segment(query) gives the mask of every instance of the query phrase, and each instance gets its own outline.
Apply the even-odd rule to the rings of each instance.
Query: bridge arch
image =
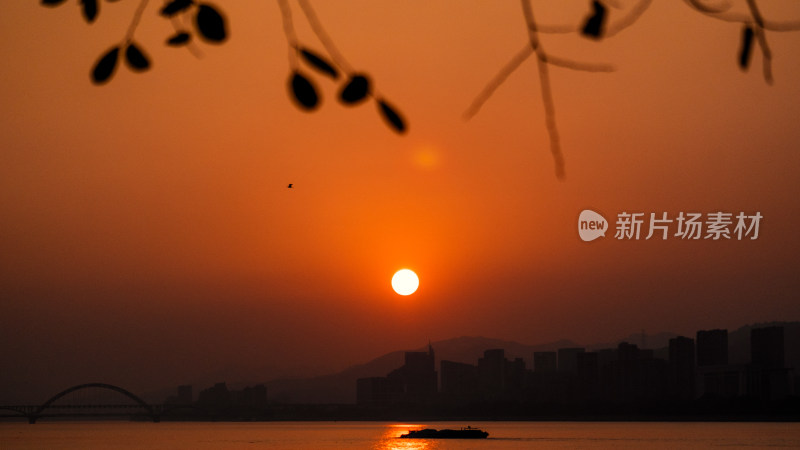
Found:
[[[108,389],[122,394],[128,397],[144,408],[153,419],[154,421],[158,421],[158,414],[154,411],[153,407],[131,392],[121,387],[105,383],[85,383],[68,388],[56,394],[41,405],[30,417],[34,420],[48,407],[54,402],[68,394],[69,394],[78,390],[89,388],[99,388]]]
[[[0,410],[12,411],[16,412],[20,414],[20,417],[27,417],[29,414],[29,412],[25,407],[21,406],[0,406]]]

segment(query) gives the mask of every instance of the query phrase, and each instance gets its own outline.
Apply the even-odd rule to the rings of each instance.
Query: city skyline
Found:
[[[226,18],[230,36],[220,45],[201,41],[202,56],[164,44],[174,29],[152,1],[145,8],[134,37],[153,65],[142,73],[122,64],[108,83],[96,87],[89,76],[99,56],[124,39],[138,2],[103,2],[96,20],[89,26],[73,0],[49,9],[36,2],[12,2],[0,20],[1,96],[0,218],[0,357],[10,369],[0,372],[0,398],[40,396],[96,378],[140,392],[185,383],[197,374],[245,381],[265,372],[280,377],[332,374],[391,349],[412,348],[457,336],[486,336],[516,342],[609,342],[642,329],[688,335],[697,329],[728,329],[759,322],[800,320],[798,264],[800,209],[799,190],[800,32],[767,30],[773,82],[764,81],[761,51],[754,51],[749,69],[741,70],[742,23],[715,20],[682,2],[654,2],[632,26],[601,40],[542,31],[538,38],[549,55],[571,61],[615,66],[612,73],[585,72],[551,65],[549,76],[566,177],[556,177],[536,60],[526,59],[467,122],[461,117],[486,85],[531,39],[520,3],[440,0],[418,4],[349,0],[342,2],[311,2],[320,21],[353,70],[369,74],[375,91],[401,113],[408,128],[401,135],[384,121],[376,99],[350,107],[336,100],[342,83],[300,64],[317,85],[321,104],[312,113],[298,108],[289,90],[292,67],[279,2],[215,2]],[[579,27],[588,15],[588,1],[552,2],[532,1],[538,23]],[[700,213],[705,234],[717,213],[731,213],[731,239],[677,237],[678,217]],[[614,238],[621,215],[641,213],[644,220],[671,218],[668,240],[643,223],[640,240]],[[579,217],[586,209],[602,214],[610,226],[605,236],[585,243],[579,236]],[[778,1],[761,4],[767,22],[800,20],[797,2]],[[299,40],[322,55],[326,52],[295,2],[290,3]],[[418,291],[404,297],[392,291],[391,276],[406,267],[419,276]],[[757,240],[734,232],[738,215],[760,218]],[[639,3],[625,0],[608,12],[612,25]],[[736,13],[746,12],[746,2],[735,2]]]
[[[753,325],[733,331],[729,342],[727,329],[698,330],[694,337],[670,336],[667,348],[659,341],[652,350],[626,341],[606,348],[562,347],[573,343],[549,344],[528,352],[528,358],[508,356],[505,344],[483,339],[478,363],[465,362],[463,354],[455,360],[436,355],[432,342],[422,351],[403,351],[403,365],[396,365],[384,376],[369,376],[349,380],[357,388],[353,397],[340,401],[298,402],[282,392],[275,393],[265,384],[230,386],[223,381],[198,390],[195,396],[193,384],[178,386],[168,397],[144,400],[125,388],[104,383],[85,383],[59,392],[40,405],[2,404],[3,416],[12,419],[26,416],[31,424],[43,419],[93,415],[145,417],[157,422],[161,420],[271,420],[393,419],[419,417],[446,419],[454,414],[465,417],[582,417],[586,416],[629,417],[638,410],[643,416],[706,421],[714,417],[795,417],[800,378],[796,372],[800,334],[800,322]]]
[[[357,378],[381,378],[386,374],[402,374],[401,366],[409,364],[409,354],[418,368],[433,364],[437,371],[436,390],[443,395],[440,365],[450,365],[455,368],[471,366],[475,370],[473,362],[487,357],[486,352],[501,351],[500,359],[509,358],[520,363],[523,370],[560,373],[577,371],[577,353],[594,353],[601,356],[602,361],[609,362],[609,352],[617,353],[619,348],[634,348],[647,353],[649,359],[669,360],[673,341],[683,339],[697,341],[696,366],[720,367],[730,364],[739,370],[751,364],[764,365],[751,359],[755,356],[750,343],[753,330],[779,328],[783,330],[782,345],[783,365],[790,370],[792,378],[800,364],[800,322],[770,322],[745,325],[734,330],[720,329],[698,330],[691,338],[668,332],[647,335],[644,330],[610,342],[580,343],[567,339],[533,345],[483,337],[464,336],[429,343],[414,350],[396,350],[353,365],[339,372],[295,379],[278,376],[271,372],[255,374],[248,379],[226,378],[231,374],[195,374],[194,378],[182,380],[175,395],[174,388],[162,382],[158,388],[136,393],[152,404],[174,405],[200,403],[210,405],[215,402],[202,399],[204,391],[208,398],[228,397],[231,401],[262,394],[265,404],[267,387],[270,393],[269,404],[344,404],[357,403]],[[37,404],[54,393],[41,391],[39,397],[3,399],[0,404]],[[77,386],[109,385],[88,379]],[[775,360],[780,356],[766,354],[756,356]],[[426,358],[425,354],[433,355],[433,347],[440,349],[436,357]],[[253,388],[264,389],[264,393],[248,393]],[[354,389],[341,389],[350,383]],[[193,389],[199,385],[199,392]]]
[[[786,364],[785,328],[781,325],[750,328],[748,362],[729,360],[728,329],[698,330],[695,337],[677,336],[669,339],[666,356],[624,341],[612,348],[587,349],[581,346],[533,352],[533,366],[529,368],[523,358],[506,358],[504,348],[485,349],[476,364],[441,359],[437,367],[432,344],[426,351],[405,352],[404,364],[383,376],[357,379],[357,404],[364,406],[401,407],[410,405],[429,406],[444,404],[465,408],[479,414],[484,408],[502,416],[502,409],[487,408],[487,404],[510,405],[509,411],[529,410],[529,414],[576,414],[587,413],[606,414],[643,408],[654,414],[671,412],[680,415],[694,410],[692,406],[703,402],[717,413],[758,410],[758,405],[791,401],[797,398],[800,381],[793,364]],[[796,342],[790,344],[793,360],[797,351]],[[788,405],[786,411],[797,411]]]

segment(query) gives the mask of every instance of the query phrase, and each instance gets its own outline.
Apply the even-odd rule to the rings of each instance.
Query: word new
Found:
[[[588,209],[582,211],[579,216],[579,235],[582,240],[588,242],[596,239],[600,237],[605,237],[605,233],[608,227],[608,224],[605,218],[597,212]]]

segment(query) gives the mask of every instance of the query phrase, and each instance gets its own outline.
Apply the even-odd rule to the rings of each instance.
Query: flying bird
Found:
[[[288,186],[288,188],[292,188],[293,187],[293,183],[289,183]]]

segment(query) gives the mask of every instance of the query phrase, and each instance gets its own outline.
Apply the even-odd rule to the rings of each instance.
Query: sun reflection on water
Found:
[[[378,445],[373,448],[376,450],[433,450],[438,448],[437,442],[426,439],[401,439],[400,436],[414,430],[425,428],[425,426],[420,424],[393,424],[388,426],[381,439]]]

